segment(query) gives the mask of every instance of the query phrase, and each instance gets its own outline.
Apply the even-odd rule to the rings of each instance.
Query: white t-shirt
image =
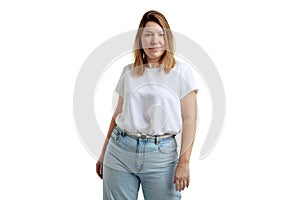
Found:
[[[176,61],[176,63],[174,67],[168,74],[158,68],[149,68],[145,67],[145,71],[143,75],[138,77],[133,76],[133,64],[125,66],[123,70],[115,90],[118,94],[124,98],[122,112],[117,115],[116,122],[119,127],[131,132],[142,132],[151,135],[176,134],[180,133],[182,129],[181,107],[180,100],[194,89],[197,94],[198,89],[189,65],[185,63]]]

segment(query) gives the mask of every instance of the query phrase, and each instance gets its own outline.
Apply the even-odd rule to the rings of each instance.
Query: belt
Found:
[[[130,132],[126,131],[126,134],[130,135],[128,136],[133,136],[139,138],[144,138],[149,139],[147,138],[153,139],[160,138],[160,139],[172,137],[174,137],[176,136],[172,134],[158,135],[147,135],[146,133],[138,132]]]

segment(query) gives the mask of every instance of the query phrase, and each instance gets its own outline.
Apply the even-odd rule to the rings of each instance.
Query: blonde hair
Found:
[[[134,45],[134,51],[133,49],[134,57],[134,67],[133,71],[134,75],[139,76],[143,75],[144,71],[145,71],[144,66],[147,62],[146,58],[145,53],[142,46],[141,37],[143,32],[143,28],[146,26],[147,22],[151,21],[156,23],[160,25],[163,29],[165,33],[164,35],[165,45],[165,51],[161,57],[160,62],[159,60],[160,66],[160,70],[164,70],[166,72],[164,73],[169,73],[172,68],[173,68],[175,64],[174,53],[175,49],[174,46],[174,42],[173,35],[170,29],[170,27],[164,15],[156,11],[152,10],[145,13],[142,18],[139,25],[139,28],[136,35]]]

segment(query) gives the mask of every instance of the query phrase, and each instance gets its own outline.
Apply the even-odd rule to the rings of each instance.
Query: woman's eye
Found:
[[[159,36],[162,37],[164,36],[164,33],[160,33]]]
[[[144,35],[146,36],[144,37],[150,37],[152,35],[148,33]]]

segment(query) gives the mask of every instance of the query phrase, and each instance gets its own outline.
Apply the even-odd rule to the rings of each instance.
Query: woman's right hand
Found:
[[[101,155],[96,164],[96,172],[101,179],[103,179],[103,156]]]

